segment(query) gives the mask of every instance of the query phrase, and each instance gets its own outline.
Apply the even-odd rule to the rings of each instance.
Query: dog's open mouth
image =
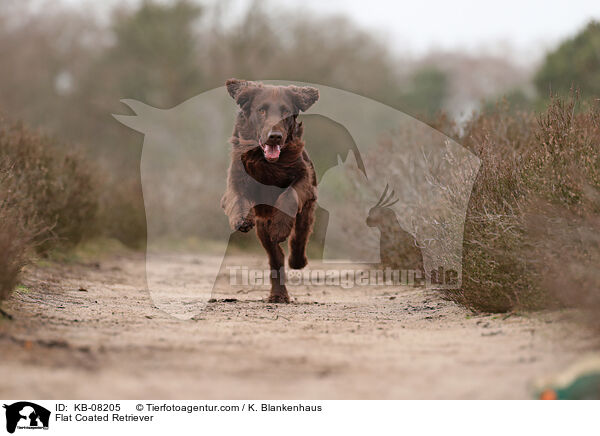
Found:
[[[266,159],[273,162],[278,160],[279,157],[281,152],[281,145],[277,143],[270,143],[268,142],[261,146],[263,150],[263,153]]]

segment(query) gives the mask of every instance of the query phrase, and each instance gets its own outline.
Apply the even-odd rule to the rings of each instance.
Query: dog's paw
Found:
[[[238,230],[245,233],[249,231],[253,228],[255,224],[254,219],[247,217],[240,217],[232,221],[231,226],[233,230]]]
[[[273,223],[269,227],[269,235],[272,241],[278,243],[283,241],[290,235],[294,223],[294,219],[284,214],[280,219]]]
[[[289,257],[288,262],[290,268],[295,269],[300,269],[304,268],[307,264],[308,262],[306,257],[304,253],[297,255],[296,256],[293,252]]]
[[[286,292],[285,294],[281,293],[276,293],[278,294],[271,294],[269,297],[268,302],[271,303],[282,303],[286,304],[290,303],[290,299],[288,294]]]

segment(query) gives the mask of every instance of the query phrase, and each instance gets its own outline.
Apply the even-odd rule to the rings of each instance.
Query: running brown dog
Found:
[[[226,82],[227,91],[240,107],[231,139],[232,151],[226,191],[221,202],[233,230],[247,232],[256,225],[256,233],[268,255],[271,272],[271,289],[269,302],[289,303],[289,297],[285,284],[284,252],[279,244],[289,237],[289,266],[294,269],[300,269],[307,265],[306,246],[313,227],[317,195],[317,182],[313,164],[304,148],[302,123],[296,121],[300,111],[305,111],[319,99],[319,91],[312,87],[274,86],[243,80],[231,79]]]

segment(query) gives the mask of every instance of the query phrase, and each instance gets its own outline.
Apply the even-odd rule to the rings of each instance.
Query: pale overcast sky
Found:
[[[481,51],[490,50],[505,52],[514,51],[520,58],[535,57],[545,49],[553,46],[559,41],[573,34],[592,19],[600,20],[600,0],[508,0],[496,1],[470,0],[438,1],[430,0],[406,1],[351,0],[279,0],[270,2],[273,8],[279,11],[286,7],[296,10],[309,10],[319,14],[344,14],[365,29],[378,35],[388,43],[414,55],[420,55],[432,49]],[[199,3],[223,3],[234,18],[252,4],[252,0],[210,0]],[[88,0],[61,0],[64,2],[87,7],[95,3]],[[104,0],[103,6],[125,2],[134,3],[140,0]]]

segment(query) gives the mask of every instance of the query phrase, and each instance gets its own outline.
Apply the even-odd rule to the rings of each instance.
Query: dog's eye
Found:
[[[266,109],[264,108],[260,108],[258,111],[258,113],[262,116],[264,116],[266,113]]]

